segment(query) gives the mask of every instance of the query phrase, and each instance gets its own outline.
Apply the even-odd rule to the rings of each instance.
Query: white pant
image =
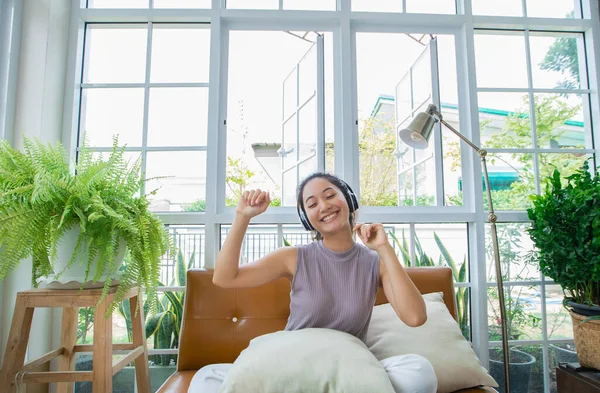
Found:
[[[432,365],[423,357],[419,355],[410,354],[395,356],[381,360],[381,363],[385,369],[396,393],[435,393],[437,389],[437,379]],[[232,365],[228,363],[226,364],[215,364],[206,366],[196,372],[189,386],[188,393],[217,393],[227,374]]]

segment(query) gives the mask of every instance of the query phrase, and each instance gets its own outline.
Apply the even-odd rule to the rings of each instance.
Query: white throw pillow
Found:
[[[366,338],[366,344],[378,360],[397,355],[410,354],[417,354],[423,356],[433,365],[438,381],[438,393],[447,393],[480,385],[498,387],[497,383],[481,365],[470,345],[463,336],[457,323],[450,314],[442,299],[442,292],[423,295],[427,309],[427,322],[420,327],[412,328],[404,324],[398,317],[390,304],[375,306]]]
[[[394,393],[386,371],[361,340],[349,334],[331,329],[312,328],[293,331],[281,331],[257,337],[251,341],[249,347],[245,349],[235,361],[218,393],[283,393],[287,392],[302,393],[363,393],[367,392]]]

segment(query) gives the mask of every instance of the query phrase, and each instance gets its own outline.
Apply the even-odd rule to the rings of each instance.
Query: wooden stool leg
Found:
[[[22,296],[17,295],[13,317],[5,354],[2,366],[2,373],[0,376],[0,389],[8,388],[7,393],[11,393],[16,391],[16,387],[14,381],[17,372],[23,367],[30,333],[34,309],[26,305],[27,298]]]
[[[78,315],[78,307],[65,307],[62,311],[61,342],[61,347],[65,349],[65,353],[58,358],[59,371],[73,371],[75,367],[76,354],[73,351],[77,341]],[[74,393],[74,382],[57,383],[57,393]]]
[[[93,361],[93,379],[92,383],[93,393],[103,393],[112,392],[112,314],[108,317],[105,316],[114,296],[108,295],[96,308],[94,314]]]
[[[145,333],[145,319],[144,315],[143,304],[141,304],[136,314],[136,310],[138,302],[138,296],[136,295],[130,299],[130,308],[132,319],[132,337],[134,348],[141,346],[143,346],[143,352],[135,361],[135,366],[137,386],[138,393],[150,393],[151,391],[148,360],[148,356]]]

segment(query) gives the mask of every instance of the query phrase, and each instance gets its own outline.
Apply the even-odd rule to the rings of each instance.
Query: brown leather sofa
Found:
[[[284,329],[288,318],[290,298],[290,282],[285,278],[261,287],[248,289],[225,289],[217,287],[212,283],[212,271],[197,270],[193,269],[187,272],[187,284],[182,325],[180,335],[177,370],[159,389],[157,393],[187,393],[190,382],[196,371],[206,365],[218,363],[232,363],[243,349],[247,347],[250,340],[258,336]],[[451,268],[444,267],[408,268],[407,272],[421,293],[443,292],[446,305],[456,320],[456,308]],[[476,393],[497,392],[491,387],[476,387],[459,391],[462,393]],[[381,289],[377,298],[377,304],[388,303]]]

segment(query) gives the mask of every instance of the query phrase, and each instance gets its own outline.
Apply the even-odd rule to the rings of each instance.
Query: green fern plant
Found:
[[[78,226],[80,230],[76,246],[66,268],[76,262],[86,265],[86,280],[98,281],[102,276],[116,277],[118,269],[114,262],[121,239],[127,243],[128,261],[122,273],[115,297],[109,312],[113,311],[129,289],[136,285],[144,288],[150,299],[156,299],[156,288],[159,280],[161,256],[172,247],[170,238],[162,222],[150,212],[147,196],[139,194],[144,181],[141,175],[141,165],[139,159],[130,168],[124,156],[124,147],[119,147],[117,138],[113,138],[113,146],[106,159],[93,153],[84,145],[78,155],[77,162],[72,172],[64,147],[60,144],[44,144],[36,140],[24,139],[24,151],[15,150],[6,140],[0,141],[0,281],[25,258],[33,257],[33,285],[36,286],[39,279],[52,273],[61,274],[54,271],[58,244],[68,230]],[[112,279],[106,279],[102,294],[107,295]],[[94,271],[89,270],[95,260],[96,266]]]

